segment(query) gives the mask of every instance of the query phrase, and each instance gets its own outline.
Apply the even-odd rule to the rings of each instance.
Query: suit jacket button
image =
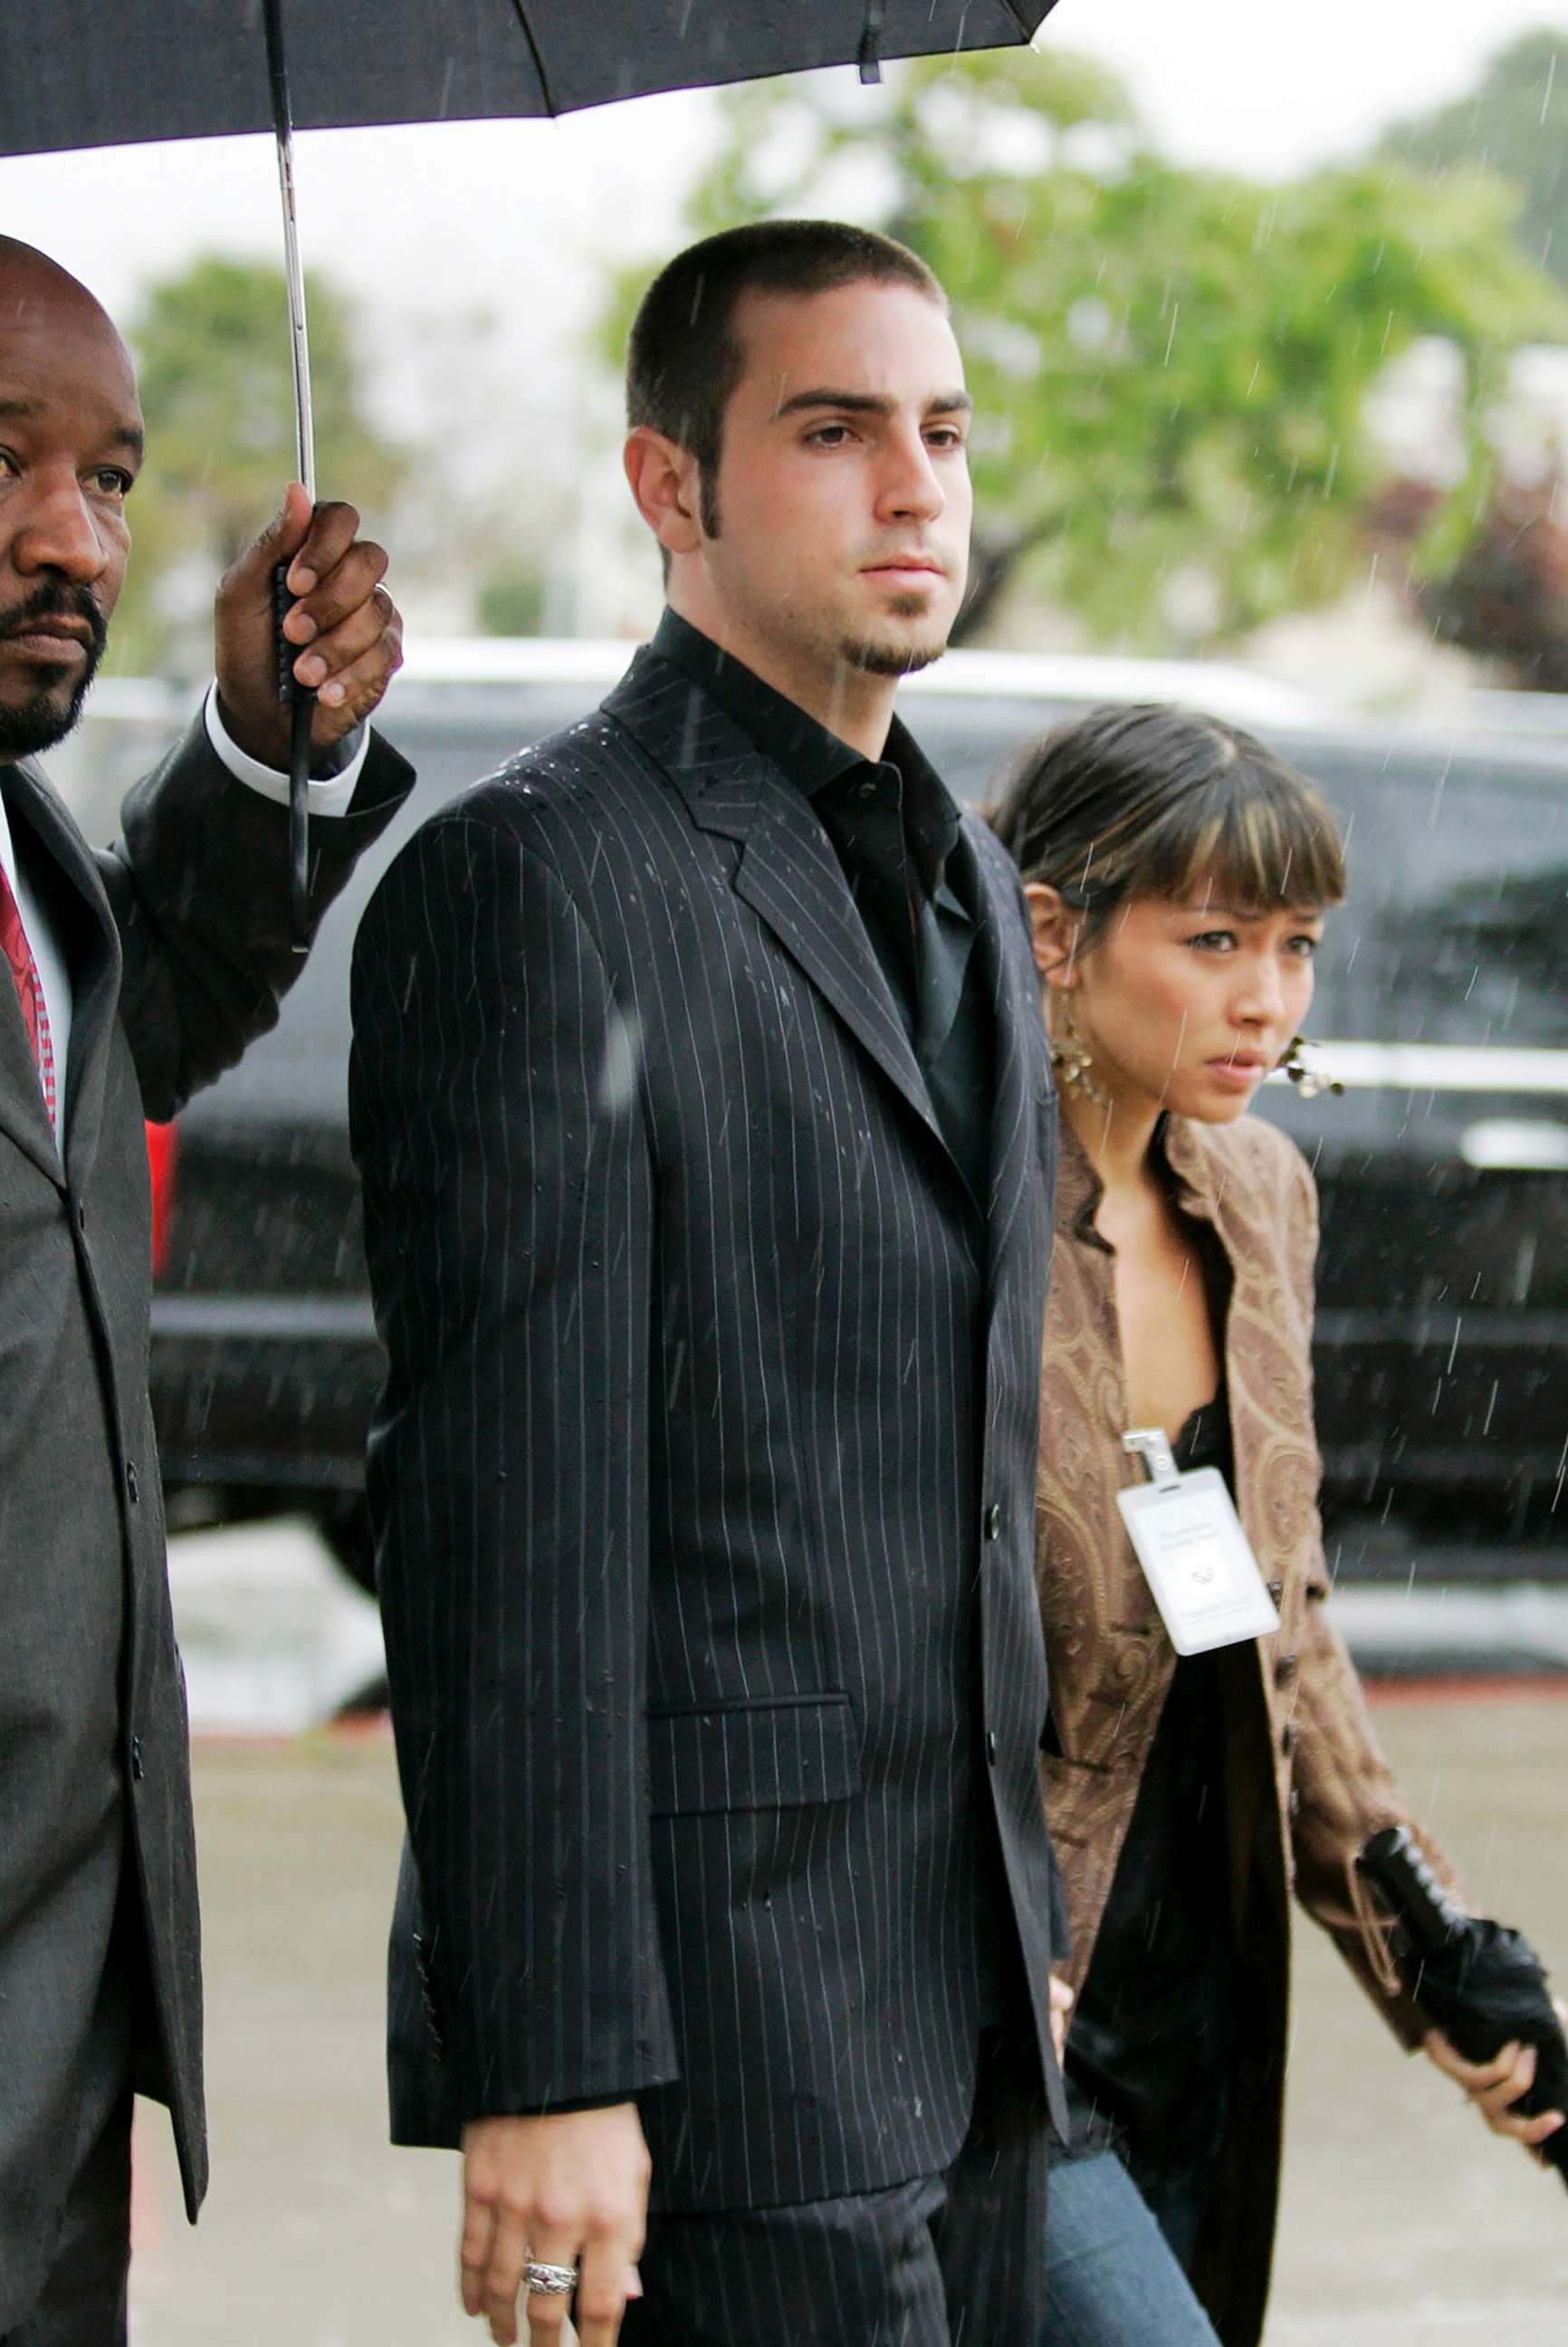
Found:
[[[987,1731],[986,1745],[988,1762],[993,1768],[997,1766],[999,1748],[997,1734],[994,1729]]]
[[[1288,1685],[1297,1675],[1298,1662],[1296,1655],[1292,1652],[1279,1656],[1276,1662],[1274,1674],[1276,1684],[1281,1686]]]
[[[1002,1512],[999,1504],[993,1502],[987,1511],[984,1520],[985,1537],[989,1541],[995,1541],[999,1537],[1002,1522]]]
[[[139,1737],[133,1737],[129,1747],[130,1769],[133,1779],[139,1782],[143,1780],[145,1773],[142,1747]]]
[[[125,1471],[126,1486],[129,1501],[133,1505],[138,1502],[138,1485],[137,1472],[134,1462],[127,1460]]]

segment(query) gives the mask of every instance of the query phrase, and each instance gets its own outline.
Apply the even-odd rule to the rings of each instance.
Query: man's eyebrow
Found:
[[[139,463],[145,454],[145,433],[138,425],[126,420],[109,428],[104,446],[122,450],[131,453]],[[44,404],[39,401],[0,396],[0,421],[35,421],[46,412]]]
[[[884,417],[894,414],[896,403],[886,395],[855,392],[828,385],[809,388],[780,400],[774,411],[775,420],[807,410],[828,409],[842,413],[872,415]],[[957,391],[936,395],[927,402],[922,412],[926,415],[968,414],[974,405],[968,393]]]

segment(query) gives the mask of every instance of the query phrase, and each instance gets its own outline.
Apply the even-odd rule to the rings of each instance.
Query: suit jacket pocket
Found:
[[[860,1765],[854,1712],[848,1695],[839,1694],[763,1699],[741,1705],[651,1709],[648,1721],[651,1815],[661,1816],[801,1807],[847,1799],[860,1788]]]

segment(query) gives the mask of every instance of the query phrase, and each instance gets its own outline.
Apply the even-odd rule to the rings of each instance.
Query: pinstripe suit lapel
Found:
[[[669,662],[645,651],[605,704],[681,791],[697,828],[735,840],[742,851],[732,880],[735,892],[760,917],[947,1151],[924,1079],[827,835],[802,794],[702,689]]]
[[[753,907],[947,1151],[923,1076],[830,844],[814,814],[790,784],[774,782],[770,774],[733,881],[737,894]]]

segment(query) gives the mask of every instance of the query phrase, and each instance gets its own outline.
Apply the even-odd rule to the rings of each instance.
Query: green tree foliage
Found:
[[[295,472],[289,326],[283,277],[274,266],[207,256],[149,290],[131,329],[149,439],[148,463],[129,505],[134,548],[129,578],[112,635],[115,665],[124,672],[203,665],[210,657],[210,597],[218,577],[276,509],[283,485]],[[319,478],[322,496],[348,495],[375,528],[404,477],[406,456],[372,424],[348,303],[329,282],[312,279],[308,294]]]
[[[1519,189],[1522,203],[1516,224],[1517,241],[1526,254],[1568,285],[1568,172],[1563,162],[1568,140],[1568,35],[1545,29],[1522,37],[1494,56],[1474,93],[1393,128],[1384,138],[1385,151],[1402,160],[1440,173],[1485,168],[1501,176]]]
[[[728,99],[723,147],[690,204],[693,232],[769,213],[841,209],[884,225],[922,253],[948,289],[978,411],[972,454],[977,493],[977,571],[966,631],[983,623],[1001,586],[1020,576],[1102,639],[1158,649],[1218,639],[1335,595],[1366,558],[1358,525],[1378,467],[1363,419],[1368,385],[1417,335],[1450,335],[1466,357],[1476,475],[1459,501],[1473,516],[1487,460],[1480,425],[1505,352],[1559,315],[1556,293],[1512,243],[1512,192],[1478,170],[1434,182],[1383,160],[1271,187],[1177,167],[1152,150],[1118,82],[1100,67],[1056,50],[927,62],[903,69],[874,114],[824,80],[747,87]],[[606,327],[619,347],[631,293],[622,278]]]
[[[543,628],[547,606],[547,585],[538,569],[529,564],[503,559],[483,579],[477,597],[477,616],[481,635],[503,638],[537,636]]]

